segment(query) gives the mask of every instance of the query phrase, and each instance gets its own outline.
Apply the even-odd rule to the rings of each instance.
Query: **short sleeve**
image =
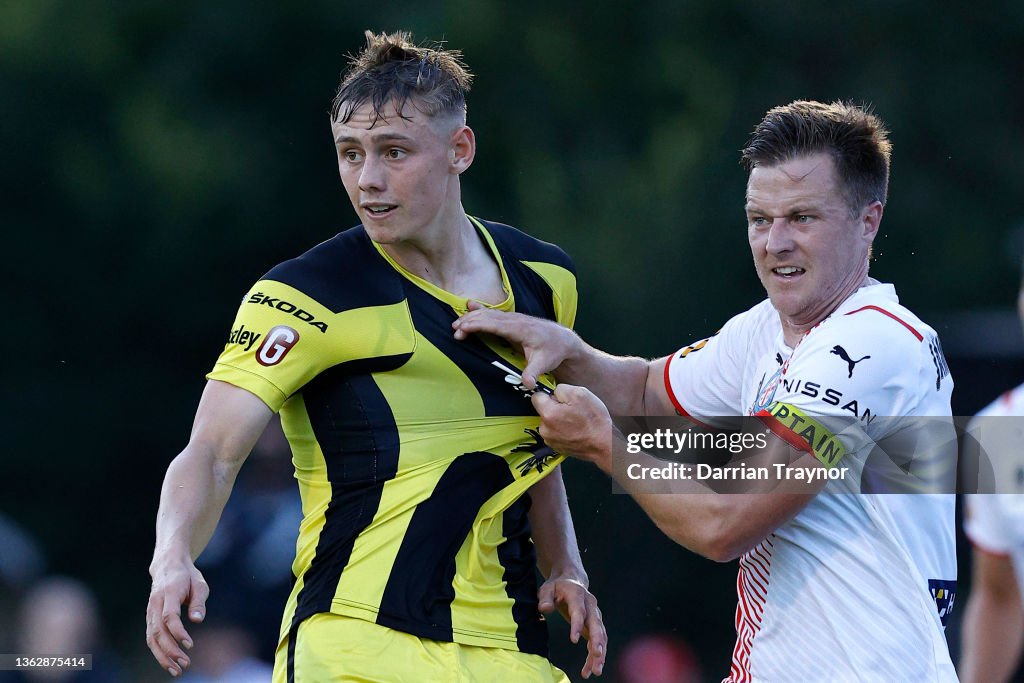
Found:
[[[985,551],[995,554],[1005,555],[1010,553],[1011,545],[999,505],[999,499],[998,495],[973,494],[965,497],[964,531],[971,542]]]
[[[243,299],[223,351],[206,379],[223,381],[247,390],[258,396],[274,411],[278,411],[287,399],[326,369],[354,361],[391,365],[412,352],[416,343],[406,302],[362,306],[335,312],[295,287],[273,280],[265,279],[256,283]]]
[[[732,318],[714,335],[686,346],[672,354],[667,360],[664,373],[665,389],[678,414],[698,419],[717,416],[735,416],[741,414],[743,369],[749,344],[745,330],[745,313]]]
[[[334,324],[330,311],[297,289],[273,280],[261,280],[244,296],[223,350],[207,379],[223,381],[247,390],[261,398],[273,410],[277,412],[286,399],[332,362],[333,354],[328,352]]]

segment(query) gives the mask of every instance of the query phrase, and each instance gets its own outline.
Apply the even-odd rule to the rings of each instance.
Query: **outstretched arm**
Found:
[[[644,415],[644,392],[652,364],[643,358],[614,356],[594,348],[581,339],[575,332],[552,321],[517,313],[504,312],[479,306],[474,302],[470,302],[470,311],[452,323],[455,338],[461,340],[472,334],[492,334],[503,338],[521,349],[527,360],[527,366],[522,373],[524,384],[531,389],[535,386],[541,374],[552,372],[558,381],[586,386],[598,396],[614,415]]]
[[[666,463],[643,453],[626,455],[626,442],[614,428],[606,407],[588,389],[561,383],[551,397],[538,391],[531,399],[542,419],[540,434],[552,449],[592,462],[629,492],[663,533],[690,550],[716,561],[731,561],[753,547],[794,516],[815,496],[824,483],[802,483],[813,477],[800,480],[784,490],[768,481],[763,493],[756,489],[744,494],[720,494],[694,480],[662,480],[656,493],[651,481],[641,484],[629,477],[624,463],[635,463],[647,469],[664,467]],[[814,457],[797,450],[773,434],[767,441],[768,447],[747,462],[751,466],[773,463],[786,463],[792,469],[812,469],[823,467]],[[651,401],[661,401],[652,395]]]
[[[532,503],[529,517],[540,569],[546,580],[539,590],[539,610],[548,614],[557,608],[570,625],[570,638],[575,644],[582,634],[587,640],[588,656],[581,673],[584,679],[592,674],[601,675],[607,651],[607,635],[596,599],[589,590],[589,580],[582,563],[569,510],[560,465],[554,471],[530,488]]]
[[[170,463],[164,480],[156,527],[156,544],[150,570],[153,583],[147,610],[147,643],[154,657],[173,676],[179,676],[191,662],[186,652],[194,644],[181,620],[181,607],[186,604],[190,620],[197,623],[205,617],[209,588],[194,562],[211,538],[230,494],[238,471],[272,416],[272,412],[261,399],[247,391],[219,381],[209,381],[199,404],[188,446]]]

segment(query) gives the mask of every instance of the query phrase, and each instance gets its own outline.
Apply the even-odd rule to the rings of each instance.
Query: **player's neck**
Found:
[[[494,304],[501,303],[507,296],[503,290],[501,273],[487,246],[459,203],[456,209],[438,217],[431,230],[425,230],[419,238],[382,246],[392,259],[408,271],[450,293]]]
[[[795,348],[805,334],[834,313],[846,300],[852,296],[863,286],[870,284],[865,267],[864,272],[851,278],[850,283],[844,287],[832,298],[821,303],[819,307],[800,317],[788,317],[780,313],[780,317],[785,344],[791,348]]]

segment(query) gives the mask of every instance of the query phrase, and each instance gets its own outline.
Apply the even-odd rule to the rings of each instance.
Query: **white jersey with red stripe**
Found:
[[[859,475],[831,481],[803,510],[739,560],[737,638],[729,681],[956,681],[944,635],[944,624],[954,603],[956,572],[954,504],[953,494],[854,494],[860,487]],[[839,439],[847,455],[842,465],[855,464],[857,454],[887,436],[897,422],[888,417],[935,417],[952,432],[950,401],[952,382],[935,332],[899,303],[893,286],[870,280],[790,349],[785,343],[778,314],[768,300],[731,319],[715,336],[674,353],[665,370],[666,387],[680,414],[695,417],[761,415],[771,429],[795,445]],[[843,430],[815,436],[772,414],[803,416],[820,430],[827,421],[845,417]]]
[[[1024,384],[1003,395],[976,415],[968,425],[967,430],[976,441],[985,457],[985,467],[991,467],[993,477],[991,487],[980,490],[1000,492],[969,495],[965,498],[965,533],[974,546],[984,552],[1011,558],[1020,591],[1024,596],[1024,450],[1021,446],[1024,441]]]

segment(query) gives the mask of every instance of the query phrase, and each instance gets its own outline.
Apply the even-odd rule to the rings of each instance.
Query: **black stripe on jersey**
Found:
[[[546,623],[538,611],[538,586],[536,580],[536,558],[528,515],[531,504],[530,494],[525,494],[503,513],[503,533],[507,540],[496,548],[500,564],[505,570],[503,577],[508,597],[513,600],[512,616],[517,626],[517,646],[520,651],[548,657],[548,633]]]
[[[514,294],[516,311],[522,313],[533,316],[546,318],[550,320],[557,320],[555,311],[553,290],[541,276],[529,267],[517,261],[506,261],[505,266]]]
[[[417,506],[398,552],[381,601],[377,621],[381,625],[436,640],[449,642],[453,641],[451,607],[455,595],[453,583],[456,570],[456,556],[472,527],[482,504],[514,481],[507,462],[499,456],[488,452],[464,453],[454,459],[439,480],[429,498]]]
[[[512,227],[498,223],[484,222],[503,258],[504,266],[514,293],[517,312],[549,319],[556,320],[553,291],[548,283],[535,271],[520,261],[540,261],[560,266],[571,272],[575,273],[574,265],[564,251],[555,245],[538,240]]]
[[[462,342],[454,339],[451,324],[458,316],[449,305],[432,296],[411,282],[406,287],[411,316],[416,330],[426,338],[458,367],[473,384],[483,401],[486,416],[536,416],[530,401],[504,381],[504,373],[490,364],[494,361],[506,362],[474,334]],[[436,396],[435,400],[444,401],[443,396]]]
[[[402,277],[377,252],[361,225],[345,231],[311,249],[300,256],[280,264],[269,271],[262,279],[281,282],[301,291],[335,313],[358,308],[396,304],[403,299]]]
[[[487,221],[480,221],[487,229],[503,257],[510,258],[519,261],[530,261],[550,263],[566,269],[575,275],[576,271],[572,261],[565,251],[556,245],[538,239],[506,224]]]
[[[299,624],[294,622],[288,633],[288,637],[286,667],[287,683],[295,683],[295,657],[297,633]]]
[[[303,389],[306,406],[314,433],[323,451],[332,492],[312,563],[303,576],[304,585],[298,596],[293,622],[295,626],[312,614],[329,611],[342,573],[349,561],[356,538],[372,521],[377,512],[385,482],[395,478],[398,466],[400,443],[394,416],[385,397],[368,372],[394,369],[410,358],[408,354],[342,364],[321,373]]]

